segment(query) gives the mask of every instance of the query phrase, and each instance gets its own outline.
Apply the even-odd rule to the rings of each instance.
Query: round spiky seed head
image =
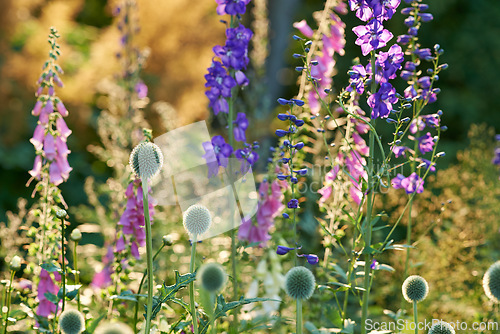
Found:
[[[483,288],[488,298],[495,303],[500,303],[500,261],[496,261],[493,265],[492,264],[486,272],[483,278]]]
[[[67,215],[67,214],[66,210],[62,209],[56,211],[56,217],[59,219],[64,219]]]
[[[186,230],[192,235],[200,235],[208,230],[212,222],[211,215],[208,209],[202,205],[196,204],[189,207],[185,212],[183,218],[183,224]]]
[[[213,292],[214,293],[219,291],[223,288],[226,283],[227,279],[227,275],[223,268],[220,264],[216,263],[207,263],[202,265],[197,274],[197,282],[201,287],[209,292]]]
[[[13,257],[10,263],[10,270],[14,271],[15,272],[19,271],[21,268],[21,258],[17,255]]]
[[[59,328],[63,334],[78,334],[84,331],[85,329],[84,319],[82,314],[78,310],[68,309],[61,313],[59,320]]]
[[[432,326],[429,331],[428,334],[455,334],[455,331],[453,327],[449,324],[440,320],[440,321],[436,323],[433,325]]]
[[[134,148],[130,156],[129,164],[132,168],[136,176],[142,179],[150,179],[154,176],[160,171],[163,164],[163,155],[160,149],[156,144],[149,142],[142,142]]]
[[[414,301],[419,302],[425,299],[428,293],[429,289],[428,284],[424,278],[420,276],[416,275],[412,275],[407,278],[404,282],[402,286],[402,292],[404,297],[408,302],[413,303]]]
[[[95,334],[133,334],[133,332],[131,328],[126,325],[122,323],[114,322],[116,323],[108,323],[101,325],[96,329]]]
[[[312,295],[315,289],[315,278],[312,272],[307,268],[302,266],[298,266],[289,270],[285,277],[285,291],[291,298],[296,299],[309,299]]]
[[[70,236],[71,240],[76,241],[80,241],[82,237],[81,231],[77,228],[75,228],[72,232]]]

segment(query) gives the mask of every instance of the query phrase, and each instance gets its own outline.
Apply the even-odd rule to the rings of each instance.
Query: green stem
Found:
[[[153,298],[153,285],[154,281],[153,277],[152,240],[152,235],[151,228],[149,211],[148,192],[148,188],[147,179],[142,179],[143,203],[145,223],[146,236],[147,266],[148,288],[147,302],[145,334],[150,334],[151,321]]]
[[[212,327],[212,334],[216,334],[217,333],[216,329],[215,320],[214,307],[215,309],[215,302],[216,296],[214,292],[211,292],[210,295],[211,308],[210,313],[210,319]]]
[[[79,285],[79,276],[77,256],[77,249],[78,241],[75,241],[74,244],[73,252],[73,256],[75,275],[75,284],[78,285]],[[77,308],[79,312],[81,310],[80,293],[80,289],[78,289],[77,294]]]
[[[7,333],[8,321],[10,311],[11,299],[12,284],[14,277],[15,273],[16,272],[12,270],[8,289],[7,292],[7,296],[6,300],[7,306],[7,311],[5,315],[5,321],[4,330],[4,334],[6,334]]]
[[[65,285],[66,281],[66,275],[65,254],[65,225],[64,218],[61,218],[62,233],[61,238],[62,261],[61,270],[62,268],[62,273],[61,277],[62,283],[62,304],[61,311],[64,311],[65,307],[65,303],[66,289]]]
[[[373,169],[375,141],[375,120],[371,120],[371,128],[373,129],[369,134],[369,148],[368,167],[367,165],[368,172],[367,189],[368,193],[367,198],[367,206],[365,232],[365,249],[371,246],[372,228],[372,222],[371,222],[373,206],[374,194],[373,176],[374,172]],[[365,324],[367,319],[370,288],[370,270],[371,254],[365,254],[364,281],[364,290],[362,308],[362,320],[361,324],[362,334],[366,334],[366,328]],[[372,73],[376,73],[375,64],[375,52],[371,51],[371,61]],[[371,94],[374,94],[376,90],[377,81],[372,78]]]
[[[418,334],[418,319],[417,306],[417,302],[415,301],[413,301],[414,320],[415,328],[415,334]]]
[[[137,300],[135,306],[134,321],[134,325],[133,327],[136,334],[137,332],[138,310],[139,308],[139,299],[140,297],[138,295]],[[137,293],[139,295],[143,286],[147,273],[146,269],[143,273]],[[165,244],[162,244],[162,245],[158,250],[153,257],[153,263],[161,251],[164,248]]]
[[[194,334],[198,334],[198,328],[196,310],[194,296],[194,282],[191,282],[189,288],[190,303],[191,309],[191,313],[193,322]],[[192,246],[191,256],[190,267],[190,273],[194,273],[195,261],[196,248],[197,240],[197,235],[195,234],[193,235]]]
[[[302,321],[302,301],[300,298],[296,300],[296,308],[297,306],[296,315],[296,334],[302,334],[302,326],[303,328]]]
[[[231,258],[232,274],[233,296],[233,300],[238,300],[238,279],[237,262],[236,255],[237,257],[236,240],[236,229],[234,228],[231,231]],[[234,97],[236,93],[236,88],[232,87],[231,96],[228,101],[228,134],[229,144],[234,148],[234,139],[233,132],[234,126],[233,122],[234,118]],[[231,333],[237,333],[238,325],[238,316],[239,308],[235,308],[232,313],[233,313],[233,319],[231,329]],[[228,167],[229,179],[234,191],[233,177],[232,168],[232,164],[230,160]],[[233,203],[231,203],[230,213],[231,221],[231,226],[234,227],[234,211]],[[231,15],[231,28],[234,24],[234,19]]]

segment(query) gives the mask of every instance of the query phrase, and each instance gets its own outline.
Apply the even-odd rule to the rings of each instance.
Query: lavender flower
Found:
[[[228,166],[228,158],[232,155],[233,151],[231,145],[227,144],[222,136],[218,135],[212,138],[211,142],[205,142],[202,144],[205,151],[203,158],[206,160],[209,170],[208,177],[219,174],[218,173],[219,166],[226,167]]]
[[[362,51],[363,56],[366,56],[370,51],[378,49],[383,47],[387,45],[387,42],[393,38],[393,34],[386,29],[384,29],[382,24],[378,19],[373,19],[366,25],[361,25],[353,28],[353,31],[358,37],[355,44],[360,46]]]

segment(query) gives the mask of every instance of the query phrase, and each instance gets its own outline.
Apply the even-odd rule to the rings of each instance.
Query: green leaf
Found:
[[[59,266],[57,266],[53,263],[44,263],[40,265],[42,269],[43,269],[50,273],[55,272],[61,272],[61,270]]]
[[[191,273],[180,275],[178,271],[175,271],[175,279],[176,283],[174,285],[166,286],[164,282],[163,286],[159,289],[159,295],[155,296],[153,301],[152,314],[151,319],[154,319],[158,313],[161,309],[163,303],[165,303],[174,298],[176,293],[181,289],[188,285],[196,279],[196,273]],[[145,311],[147,312],[147,307]]]
[[[48,300],[54,304],[57,304],[59,302],[60,298],[59,299],[56,295],[49,292],[46,292],[44,295],[47,299]]]
[[[65,296],[67,300],[73,300],[76,296],[78,294],[78,290],[80,289],[82,285],[67,285],[65,286],[66,290],[66,294]],[[60,288],[58,292],[57,297],[60,299],[62,299],[62,288]]]
[[[110,297],[110,299],[117,300],[121,300],[137,302],[138,300],[137,296],[138,297],[144,296],[147,297],[147,295],[142,295],[134,294],[129,290],[127,290],[120,293],[122,294],[119,295],[114,295]]]
[[[16,310],[11,310],[9,313],[9,318],[12,318],[16,320],[17,321],[24,319],[28,316],[27,315],[24,311],[18,309]]]

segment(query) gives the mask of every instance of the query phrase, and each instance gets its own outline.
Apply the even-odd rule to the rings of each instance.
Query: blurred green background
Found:
[[[71,206],[86,202],[82,181],[90,174],[104,180],[109,172],[104,164],[98,162],[86,149],[89,144],[99,144],[95,124],[100,108],[100,101],[96,93],[102,80],[112,80],[121,70],[115,54],[119,49],[119,35],[111,12],[118,1],[92,0],[1,0],[0,8],[0,221],[5,220],[5,211],[15,210],[18,197],[29,197],[32,191],[24,186],[35,155],[33,147],[29,142],[36,124],[36,118],[30,113],[35,101],[36,82],[48,53],[46,38],[50,26],[56,26],[61,35],[63,78],[66,87],[57,91],[69,109],[68,125],[74,131],[67,144],[72,150],[68,160],[74,169],[69,181],[60,186],[67,201]],[[467,132],[472,123],[485,123],[500,132],[500,114],[497,109],[500,88],[498,77],[500,73],[500,2],[493,0],[441,0],[428,2],[435,21],[424,24],[420,32],[421,44],[429,48],[438,42],[446,52],[441,58],[451,66],[443,73],[438,84],[442,91],[436,103],[430,106],[429,113],[442,109],[444,113],[443,122],[450,128],[444,135],[441,148],[447,152],[447,157],[440,162],[441,168],[456,163],[456,152],[467,147]],[[180,125],[209,117],[204,90],[204,75],[212,57],[212,46],[224,42],[224,27],[215,11],[216,3],[212,0],[199,0],[194,7],[192,0],[152,1],[138,0],[140,30],[135,41],[140,48],[150,48],[150,55],[142,74],[143,79],[149,88],[150,103],[145,110],[147,119],[153,101],[166,101],[175,107]],[[294,49],[292,22],[304,19],[312,23],[312,12],[322,9],[323,1],[311,0],[273,0],[268,3],[268,39],[257,41],[267,49],[266,63],[259,65],[259,77],[250,84],[247,94],[258,94],[257,103],[246,105],[245,110],[254,117],[255,128],[250,130],[251,140],[273,140],[273,132],[270,128],[276,98],[280,96],[290,97],[296,93],[296,74],[293,70],[295,64],[291,55]],[[353,44],[355,37],[351,29],[360,22],[350,13],[345,16],[347,40],[346,56],[338,59],[338,75],[333,79],[338,90],[348,82],[346,73],[353,57],[360,55],[359,48]],[[397,35],[405,32],[402,15],[398,13],[390,23],[390,29]],[[246,24],[252,26],[252,15],[246,15]],[[493,156],[493,151],[485,151],[486,156]]]

